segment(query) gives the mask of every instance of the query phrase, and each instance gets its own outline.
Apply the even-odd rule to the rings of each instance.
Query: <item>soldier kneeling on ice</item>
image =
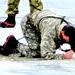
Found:
[[[32,57],[33,56],[34,59],[34,54],[33,55],[31,51],[26,51],[26,50],[23,50],[21,51],[16,48],[18,47],[18,44],[21,44],[22,45],[22,47],[24,49],[25,46],[25,49],[26,49],[26,45],[24,45],[18,42],[18,40],[16,40],[16,38],[13,35],[9,35],[7,38],[5,43],[3,44],[3,46],[0,46],[0,54],[5,55],[5,56],[9,56],[10,54],[15,54],[16,53],[17,54],[17,53],[20,53],[20,57],[22,56],[23,57],[23,56],[26,56],[26,55]],[[58,49],[56,49],[55,53],[54,53],[55,55],[63,55],[63,57],[64,59],[71,59],[73,57],[73,50],[71,49],[71,45],[67,43],[62,44]],[[41,59],[41,55],[37,56],[39,58],[39,56],[40,56]],[[30,54],[29,52],[31,52]],[[29,53],[29,55],[27,55]],[[59,59],[58,57],[57,59]],[[21,47],[21,46],[20,46]],[[36,52],[37,52],[37,51]],[[33,52],[34,53],[34,52]],[[38,55],[38,54],[37,54]]]
[[[30,6],[30,10],[31,12],[25,16],[22,20],[21,25],[23,33],[24,36],[27,41],[28,45],[23,45],[25,44],[20,43],[15,39],[14,41],[16,40],[16,43],[14,44],[13,45],[16,45],[14,46],[15,48],[14,50],[13,48],[9,50],[12,50],[7,52],[11,52],[10,53],[12,52],[10,51],[17,50],[22,56],[29,57],[33,57],[33,58],[37,57],[41,57],[41,58],[49,60],[50,59],[68,59],[72,58],[73,54],[73,51],[75,51],[75,29],[72,24],[72,23],[69,22],[66,18],[67,17],[64,17],[57,15],[54,13],[48,10],[42,10],[42,2],[39,0],[29,0]],[[57,55],[56,50],[60,48],[60,46],[64,44],[65,43],[66,43],[70,44],[71,48],[70,50],[62,54],[58,54]],[[12,46],[7,46],[9,47],[13,46],[11,45],[12,43],[10,45]],[[3,50],[6,52],[4,48]],[[64,50],[63,47],[62,50]],[[6,50],[8,50],[7,48]]]

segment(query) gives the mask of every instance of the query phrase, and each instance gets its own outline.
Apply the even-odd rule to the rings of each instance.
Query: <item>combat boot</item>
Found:
[[[0,22],[0,27],[5,28],[11,28],[15,27],[16,22],[15,19],[15,15],[8,15],[7,19],[3,22]]]

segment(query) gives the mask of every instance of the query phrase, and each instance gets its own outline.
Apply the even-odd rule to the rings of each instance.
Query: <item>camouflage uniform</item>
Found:
[[[59,44],[58,41],[60,42],[61,39],[60,38],[60,32],[65,25],[67,25],[67,23],[65,19],[61,18],[61,16],[59,16],[48,10],[42,10],[43,7],[41,1],[39,0],[29,0],[30,4],[30,11],[34,13],[31,14],[31,13],[25,16],[22,21],[21,24],[22,29],[24,36],[28,43],[28,45],[25,45],[21,43],[18,43],[17,48],[18,51],[23,55],[27,57],[41,57],[45,59],[62,59],[64,58],[63,55],[61,55],[55,54],[56,49],[58,48],[57,45],[58,44],[60,45],[60,43]],[[13,1],[18,1],[16,0],[15,0]]]
[[[8,8],[6,12],[8,14],[17,14],[18,12],[18,7],[20,0],[8,0]]]
[[[38,56],[38,54],[45,59],[62,59],[64,58],[63,55],[61,55],[55,54],[56,49],[58,48],[57,45],[58,44],[60,45],[60,43],[59,44],[58,41],[60,42],[61,39],[60,36],[60,32],[65,25],[67,25],[68,22],[65,20],[65,17],[63,21],[62,20],[63,18],[62,17],[55,14],[48,10],[43,10],[41,11],[34,12],[32,15],[29,14],[24,17],[21,23],[22,28],[24,36],[26,39],[28,43],[28,46],[26,46],[22,44],[19,43],[17,47],[18,50],[23,54],[28,57],[31,57],[29,56],[33,57]]]
[[[19,10],[18,12],[18,7],[20,0],[8,0],[8,8],[6,12],[8,14],[18,14]],[[30,12],[37,11],[37,10],[41,10],[42,8],[42,4],[40,0],[29,0],[30,4]]]

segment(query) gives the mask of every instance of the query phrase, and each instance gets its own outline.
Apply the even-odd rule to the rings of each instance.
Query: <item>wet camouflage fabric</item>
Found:
[[[27,47],[25,44],[25,46],[19,43],[17,47],[17,49],[21,52],[19,53],[26,54],[24,55],[28,57],[32,56],[30,57],[37,56],[39,54],[40,54],[42,58],[47,59],[62,59],[64,58],[63,55],[61,55],[55,54],[56,48],[57,50],[57,46],[58,38],[60,41],[60,32],[65,25],[67,25],[67,23],[63,21],[61,24],[61,21],[63,20],[56,18],[52,18],[49,16],[61,17],[48,10],[44,10],[35,12],[31,15],[29,14],[24,17],[21,23],[22,28],[24,36],[28,43]]]
[[[19,12],[18,7],[20,0],[8,0],[8,8],[6,12],[8,14],[17,14]],[[42,2],[39,0],[29,0],[30,8],[30,12],[35,12],[33,11],[41,10],[43,7]]]

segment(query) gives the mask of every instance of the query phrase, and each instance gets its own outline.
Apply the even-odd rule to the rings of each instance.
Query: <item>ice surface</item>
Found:
[[[0,57],[0,75],[75,75],[75,57],[74,55],[73,59],[69,60],[45,60],[35,59],[19,58],[15,58],[15,56],[13,60],[13,58],[5,57],[1,56],[3,57]],[[73,22],[75,25],[75,0],[42,0],[42,1],[44,5],[44,9],[49,9],[54,12],[58,14],[63,16],[63,15],[68,17],[72,23]],[[22,37],[23,37],[23,35],[21,29],[20,24],[22,17],[28,13],[29,13],[29,7],[28,0],[20,0],[19,9],[19,13],[16,17],[16,24],[15,28],[0,28],[0,45],[2,45],[5,41],[7,36],[11,34],[16,35],[14,36],[18,39]],[[6,19],[7,15],[6,16],[5,11],[7,8],[7,1],[9,0],[0,0],[0,21],[4,21]],[[21,39],[23,40],[20,40],[20,42],[27,44],[25,39]]]
[[[72,60],[34,60],[36,59],[33,60],[29,59],[31,60],[27,59],[29,60],[26,59],[26,61],[12,61],[4,60],[0,61],[0,74],[3,75],[56,75],[54,74],[59,75],[75,75],[75,60],[74,62],[75,58],[74,60],[70,59]]]

